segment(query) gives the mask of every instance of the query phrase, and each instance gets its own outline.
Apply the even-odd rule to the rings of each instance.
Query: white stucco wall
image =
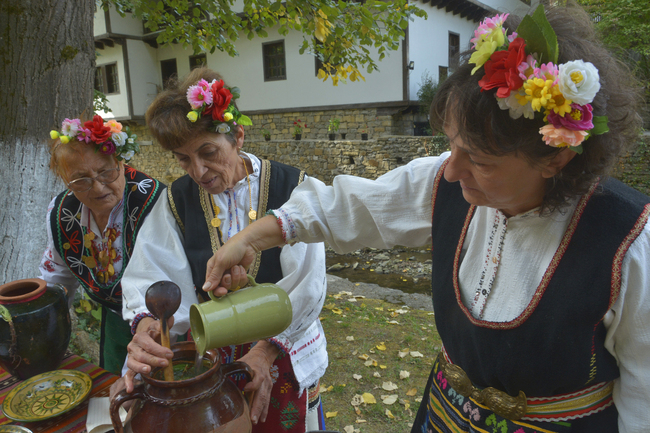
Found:
[[[144,116],[147,108],[157,93],[157,87],[160,87],[159,68],[156,50],[145,43],[137,40],[127,40],[127,50],[129,65],[129,70],[131,81],[131,88],[133,107],[133,111],[132,116]]]
[[[125,35],[142,36],[143,32],[143,24],[141,20],[137,20],[132,18],[131,14],[127,14],[123,19],[112,6],[109,11],[110,27],[110,31],[115,34]]]
[[[381,71],[368,74],[365,70],[361,70],[367,81],[341,83],[335,87],[330,80],[323,82],[315,77],[315,57],[306,53],[301,56],[298,51],[302,42],[302,36],[294,32],[285,39],[286,66],[287,80],[264,82],[262,47],[263,43],[281,40],[283,38],[276,31],[271,29],[268,38],[256,38],[251,41],[245,38],[239,40],[236,45],[240,55],[234,58],[220,52],[206,55],[208,66],[221,74],[229,85],[239,87],[242,93],[237,105],[243,110],[253,110],[375,102],[394,101],[402,100],[401,50],[391,52],[379,65]],[[177,59],[178,74],[182,77],[189,72],[189,57],[192,51],[184,51],[179,45],[169,47],[161,47],[158,51],[158,61],[173,58]],[[158,65],[158,76],[160,81],[160,69]],[[392,77],[387,85],[387,76]]]

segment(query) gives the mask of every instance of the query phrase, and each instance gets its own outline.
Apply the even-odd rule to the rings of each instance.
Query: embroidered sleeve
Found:
[[[285,245],[286,244],[292,245],[298,241],[297,236],[296,228],[294,223],[287,212],[281,208],[274,210],[270,210],[266,213],[276,217],[278,224],[282,230],[282,234]]]
[[[292,343],[286,338],[277,337],[273,337],[266,340],[267,341],[277,347],[283,352],[287,354],[291,351]]]
[[[147,312],[143,312],[136,315],[132,322],[131,327],[131,331],[132,335],[135,335],[139,322],[146,317],[150,317],[154,319],[157,319],[153,315]]]

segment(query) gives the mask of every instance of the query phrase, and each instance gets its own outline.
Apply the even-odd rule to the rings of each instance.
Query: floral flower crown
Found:
[[[66,118],[62,123],[61,131],[51,130],[50,137],[54,140],[58,138],[62,144],[67,144],[71,140],[75,138],[79,141],[88,144],[93,143],[97,145],[95,150],[105,155],[115,155],[118,160],[122,160],[129,161],[135,154],[139,152],[139,144],[134,140],[138,137],[131,133],[127,126],[124,132],[122,124],[112,119],[107,122],[99,115],[95,115],[91,121],[87,121],[82,124],[80,119],[70,119]]]
[[[497,89],[495,96],[501,109],[508,110],[511,118],[516,119],[522,116],[533,120],[536,112],[543,113],[546,125],[539,129],[546,144],[555,147],[567,147],[578,153],[582,153],[582,142],[591,136],[609,132],[606,116],[593,116],[591,103],[600,89],[599,74],[597,69],[592,63],[576,60],[557,65],[558,49],[557,37],[544,12],[541,4],[533,14],[525,16],[515,32],[509,35],[502,26],[508,14],[485,19],[476,30],[472,40],[474,50],[468,62],[476,65],[472,71],[472,75],[483,66],[485,74],[478,83],[483,91]]]
[[[192,122],[196,122],[200,116],[211,115],[216,132],[225,134],[231,131],[231,126],[244,125],[252,125],[251,119],[247,116],[242,114],[231,101],[240,98],[240,92],[237,87],[229,88],[225,87],[223,80],[214,80],[209,83],[204,79],[200,79],[197,84],[189,87],[187,91],[187,99],[192,109],[186,116]]]

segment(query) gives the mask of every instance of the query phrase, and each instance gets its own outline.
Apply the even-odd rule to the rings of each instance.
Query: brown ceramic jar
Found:
[[[208,371],[192,378],[172,382],[155,379],[158,368],[149,375],[143,375],[144,382],[138,385],[130,395],[123,390],[111,401],[110,411],[113,427],[117,433],[123,433],[123,427],[119,415],[119,408],[124,402],[134,399],[139,400],[133,405],[130,424],[131,430],[138,433],[173,433],[186,431],[196,433],[251,433],[251,425],[249,407],[242,393],[227,376],[234,374],[245,374],[249,381],[252,377],[252,371],[245,363],[239,362],[222,365],[217,350],[210,350],[203,356],[211,365]],[[177,343],[172,346],[174,356],[172,361],[184,361],[194,363],[196,351],[194,341]]]

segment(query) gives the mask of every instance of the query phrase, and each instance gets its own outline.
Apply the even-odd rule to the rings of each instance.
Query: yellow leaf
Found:
[[[409,390],[406,393],[407,396],[415,396],[417,393],[417,388],[413,388]]]
[[[337,306],[333,303],[329,303],[331,304],[327,304],[322,307],[325,309],[331,310]]]
[[[326,418],[330,418],[335,417],[337,416],[338,412],[326,412]]]
[[[386,349],[386,347],[384,343],[385,342],[380,342],[380,344],[376,346],[377,349],[383,351],[387,350]]]
[[[407,349],[403,349],[399,351],[398,350],[398,355],[400,358],[404,358],[408,353],[409,355],[410,349],[406,348]]]
[[[342,310],[338,308],[334,308],[333,307],[332,312],[339,315],[342,314]]]
[[[376,404],[376,400],[374,396],[372,394],[368,393],[363,393],[362,396],[364,403],[369,404]]]
[[[375,309],[379,311],[383,311],[384,310],[383,307],[375,307]]]
[[[386,409],[385,413],[387,417],[391,419],[395,419],[395,417],[391,412],[390,410]]]
[[[382,369],[386,369],[388,367],[385,365],[380,365],[378,366]]]
[[[334,387],[331,385],[328,387],[327,386],[327,391],[332,391]]]
[[[366,354],[361,354],[363,355],[359,355],[358,358],[363,360],[365,360],[363,361],[368,360],[369,356]]]

